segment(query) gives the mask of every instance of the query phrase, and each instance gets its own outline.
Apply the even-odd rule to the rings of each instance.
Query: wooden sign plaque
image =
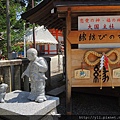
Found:
[[[116,69],[114,69],[113,72],[113,78],[120,78],[120,68]]]
[[[79,70],[75,70],[74,73],[74,78],[77,79],[86,79],[90,78],[90,70],[82,69],[84,70],[80,69],[77,69]]]

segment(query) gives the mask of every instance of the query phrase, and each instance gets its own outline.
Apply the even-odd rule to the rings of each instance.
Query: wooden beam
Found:
[[[59,24],[54,27],[56,29],[61,28],[62,30],[63,26],[63,23],[61,23]]]
[[[59,18],[55,16],[50,16],[48,20],[47,18],[46,22],[45,20],[44,23],[47,27],[48,26],[57,22],[59,22]]]
[[[71,115],[72,114],[71,101],[71,85],[72,87],[71,82],[71,45],[67,38],[67,37],[71,30],[71,9],[67,9],[66,24],[66,109],[67,115]]]
[[[48,25],[48,27],[55,28],[58,26],[63,24],[63,23],[59,18],[57,21],[52,24]]]
[[[15,65],[21,65],[22,64],[22,60],[20,59],[16,59],[12,60],[8,60],[0,61],[0,66],[2,67]]]
[[[59,18],[55,17],[57,18],[54,18],[46,24],[48,25],[46,26],[49,26],[54,24],[59,23]]]
[[[65,18],[66,16],[66,14],[64,13],[59,13],[58,11],[58,18]]]
[[[86,5],[88,6],[58,6],[57,9],[58,12],[67,12],[68,8],[70,7],[71,8],[71,12],[112,12],[110,11],[114,12],[118,12],[119,11],[120,13],[120,6],[116,6],[112,5],[110,6],[100,5],[102,6],[98,5],[100,6]]]
[[[50,16],[52,15],[48,13],[47,15],[46,13],[46,16],[42,18],[40,16],[38,19],[34,20],[34,23],[40,24],[41,22],[42,26],[44,22],[48,20],[48,18],[52,17]]]

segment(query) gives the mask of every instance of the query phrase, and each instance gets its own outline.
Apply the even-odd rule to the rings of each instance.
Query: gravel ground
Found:
[[[72,92],[72,115],[120,115],[120,108],[118,104],[118,97],[108,96],[99,95],[91,94],[76,92]],[[65,105],[66,101],[65,92],[59,95],[60,100],[60,104],[57,108],[59,114],[64,115],[66,114],[66,110]]]
[[[60,98],[60,103],[58,107],[57,108],[58,113],[61,114],[62,117],[58,118],[61,120],[74,120],[87,119],[87,118],[80,118],[78,117],[85,116],[97,116],[97,118],[88,118],[89,119],[95,120],[100,119],[109,119],[107,118],[102,118],[100,117],[104,115],[107,116],[111,115],[116,118],[112,118],[114,119],[119,119],[117,118],[116,117],[117,114],[120,119],[120,107],[118,101],[118,97],[115,97],[116,92],[111,91],[111,89],[105,88],[102,90],[103,92],[99,91],[99,87],[98,89],[93,89],[93,91],[89,93],[90,92],[84,93],[85,92],[80,92],[72,91],[72,96],[71,94],[72,100],[72,119],[70,116],[66,116],[66,105],[65,107],[66,101],[66,94],[65,92],[61,93],[58,97]],[[55,85],[56,86],[58,87],[58,85],[65,84],[65,82],[61,82],[63,78],[59,76],[58,78],[58,75],[56,79],[55,75],[52,80],[53,89]],[[94,92],[92,92],[96,90],[97,93],[99,93],[101,92],[101,94],[94,94]],[[98,118],[99,114],[101,116]],[[114,89],[117,90],[117,88]],[[108,95],[105,94],[107,93]],[[112,94],[113,96],[110,95]],[[109,91],[109,95],[108,93]],[[71,118],[68,118],[69,117]],[[73,118],[74,117],[76,118]]]
[[[72,100],[72,116],[67,116],[66,113],[66,94],[65,92],[61,93],[58,97],[60,98],[60,103],[58,107],[57,108],[58,113],[61,114],[61,118],[60,116],[59,120],[106,120],[111,119],[117,120],[115,119],[120,119],[120,107],[118,101],[119,100],[118,97],[112,96],[110,96],[110,94],[114,94],[110,91],[108,96],[107,94],[106,96],[107,91],[102,92],[105,94],[94,94],[94,92],[93,91],[89,93],[80,92],[72,91],[72,96],[71,94]],[[61,80],[56,79],[52,81],[54,81],[53,87],[56,86],[63,84],[65,82],[59,82],[62,81],[59,76],[59,78]],[[99,90],[96,92],[100,92]]]

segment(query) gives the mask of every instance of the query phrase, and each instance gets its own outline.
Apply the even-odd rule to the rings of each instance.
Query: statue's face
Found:
[[[29,53],[28,51],[27,56],[27,58],[31,61],[35,60],[35,54],[33,53]]]
[[[37,56],[37,52],[36,49],[32,48],[31,48],[27,50],[27,57],[30,61],[34,61],[35,60]]]

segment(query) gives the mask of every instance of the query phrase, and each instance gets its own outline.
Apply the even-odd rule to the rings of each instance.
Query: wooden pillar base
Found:
[[[67,115],[72,115],[72,112],[67,112]]]
[[[118,97],[118,104],[120,108],[120,94]]]

